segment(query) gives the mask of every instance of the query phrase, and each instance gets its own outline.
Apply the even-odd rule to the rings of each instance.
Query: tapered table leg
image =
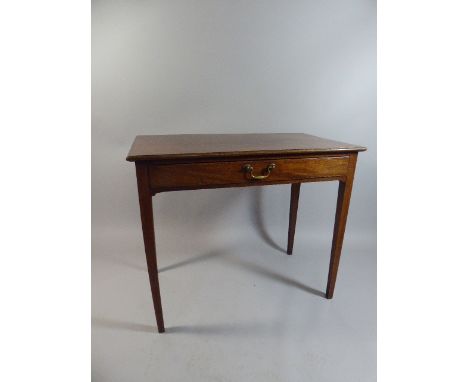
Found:
[[[298,206],[300,190],[301,183],[295,183],[291,185],[291,194],[290,205],[289,224],[288,237],[287,254],[290,255],[292,254],[294,241],[295,232]]]
[[[149,182],[148,166],[144,163],[136,162],[136,169],[141,219],[145,251],[150,284],[151,288],[153,302],[156,318],[158,330],[159,333],[165,332],[161,302],[158,273],[155,242],[155,238],[152,203],[152,195]]]
[[[333,297],[336,280],[345,231],[348,212],[352,190],[355,167],[357,158],[357,154],[355,154],[350,156],[348,171],[348,173],[345,181],[340,181],[339,186],[335,219],[333,239],[331,253],[327,286],[326,293],[326,298],[330,299]]]

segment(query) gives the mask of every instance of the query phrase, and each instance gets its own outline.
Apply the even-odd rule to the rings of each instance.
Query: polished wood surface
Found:
[[[230,134],[226,135],[173,135],[137,136],[127,157],[127,161],[135,161],[142,228],[149,278],[157,324],[159,332],[165,332],[158,274],[153,214],[152,197],[159,192],[182,190],[227,187],[239,187],[281,184],[291,184],[291,191],[287,254],[292,255],[294,241],[301,183],[320,181],[339,181],[337,204],[326,295],[329,299],[333,297],[343,243],[358,152],[365,151],[364,147],[341,143],[303,134]]]
[[[250,160],[219,162],[172,164],[150,164],[150,172],[151,186],[156,192],[186,188],[195,189],[218,186],[219,187],[229,187],[274,184],[296,181],[306,181],[318,178],[338,178],[346,175],[348,166],[349,155],[317,157],[293,159]],[[270,163],[276,165],[267,178],[260,180],[252,179],[244,168],[248,164],[252,165],[254,174],[264,174]]]
[[[292,156],[301,154],[338,153],[364,151],[365,147],[330,140],[306,134],[286,133],[278,133],[274,134],[192,134],[170,135],[142,135],[135,138],[127,157],[127,161],[209,158],[215,158],[248,156],[252,157],[263,156]]]

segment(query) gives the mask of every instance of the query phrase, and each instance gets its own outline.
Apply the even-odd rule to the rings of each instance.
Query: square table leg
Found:
[[[326,298],[330,300],[333,296],[338,270],[341,253],[346,225],[347,218],[351,195],[354,175],[357,157],[357,153],[350,156],[349,163],[348,172],[345,180],[339,182],[339,186],[335,219],[333,238],[330,261],[327,287],[326,292]]]
[[[289,219],[288,241],[287,250],[287,254],[290,255],[292,254],[294,241],[295,232],[298,206],[300,190],[301,183],[292,183],[291,186],[290,212]]]
[[[158,330],[161,333],[165,331],[164,324],[160,293],[158,273],[155,242],[155,238],[152,203],[152,193],[150,188],[149,179],[148,166],[144,163],[135,162],[136,168],[141,220],[148,272],[152,295]]]

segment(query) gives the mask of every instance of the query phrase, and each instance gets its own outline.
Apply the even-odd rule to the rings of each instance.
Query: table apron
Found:
[[[335,180],[345,180],[348,173],[350,155],[340,155],[336,156],[322,156],[302,158],[251,159],[247,159],[218,162],[194,163],[160,164],[149,163],[148,172],[150,186],[154,193],[167,191],[214,188],[255,186]],[[250,171],[245,168],[250,165]]]

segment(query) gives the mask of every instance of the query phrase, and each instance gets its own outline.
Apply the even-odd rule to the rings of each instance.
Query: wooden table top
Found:
[[[277,155],[284,156],[300,154],[339,153],[365,151],[365,147],[330,140],[306,134],[294,133],[274,133],[272,134],[191,134],[169,135],[141,135],[136,137],[128,154],[126,161],[185,159],[240,157],[247,156],[252,157],[268,155]]]

